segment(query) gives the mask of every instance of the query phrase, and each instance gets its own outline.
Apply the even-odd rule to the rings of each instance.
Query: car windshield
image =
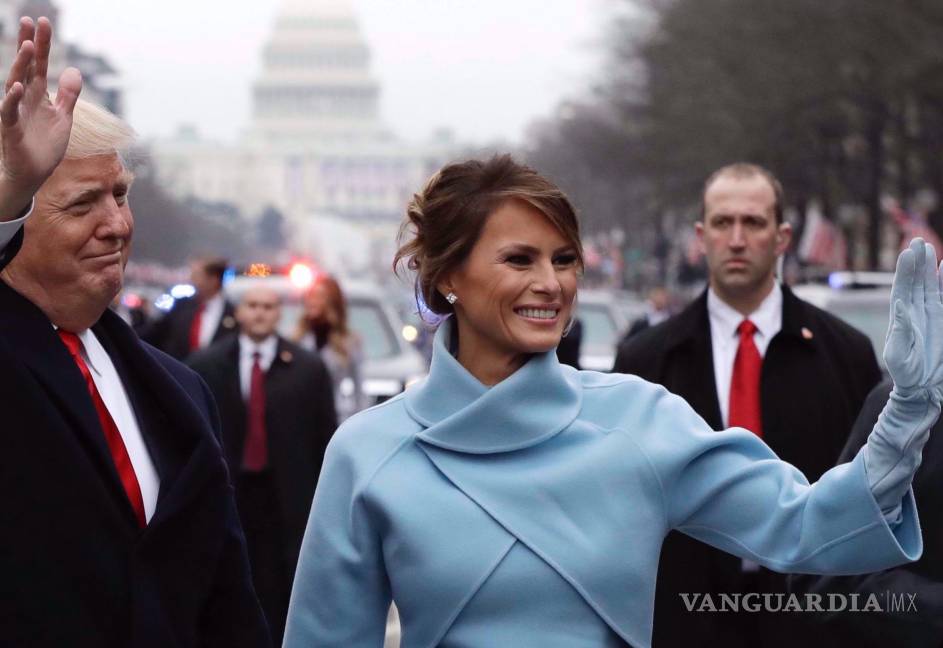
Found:
[[[349,325],[360,337],[366,359],[371,360],[393,356],[397,354],[396,333],[392,328],[377,302],[353,299],[348,303],[348,311]]]
[[[828,311],[859,330],[870,338],[879,362],[883,366],[883,352],[889,317],[889,306],[885,303],[862,304],[858,303],[837,303],[829,304]]]
[[[365,360],[372,360],[391,357],[397,354],[398,350],[396,343],[395,332],[378,304],[370,300],[355,299],[350,300],[348,304],[348,318],[349,326],[360,338]],[[278,328],[280,334],[288,339],[292,339],[297,329],[299,319],[302,313],[302,305],[296,301],[289,301],[282,304],[282,313]]]
[[[608,308],[602,304],[592,304],[580,303],[578,309],[578,317],[582,325],[582,344],[584,348],[593,352],[611,353],[616,345],[617,326]]]

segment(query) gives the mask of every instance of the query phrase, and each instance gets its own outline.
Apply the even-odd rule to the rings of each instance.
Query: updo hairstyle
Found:
[[[485,160],[472,159],[448,164],[432,176],[421,191],[412,197],[398,235],[399,248],[394,257],[393,268],[397,273],[403,263],[416,274],[415,292],[433,313],[445,315],[453,312],[453,307],[435,288],[443,276],[463,263],[479,238],[487,218],[505,201],[515,199],[525,201],[549,219],[576,250],[578,267],[584,267],[578,220],[574,207],[564,193],[553,183],[528,166],[515,161],[510,155],[504,154]]]

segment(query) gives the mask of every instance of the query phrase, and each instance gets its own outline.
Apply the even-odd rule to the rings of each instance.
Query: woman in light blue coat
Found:
[[[403,648],[447,647],[586,648],[649,647],[657,563],[664,535],[672,528],[773,569],[792,572],[847,574],[875,571],[916,559],[923,549],[910,483],[929,429],[940,410],[943,315],[934,252],[918,240],[900,256],[893,294],[893,320],[885,355],[896,389],[865,447],[852,462],[832,469],[811,486],[793,466],[780,461],[757,436],[740,428],[715,433],[682,399],[636,377],[574,370],[558,363],[554,350],[571,315],[582,259],[576,215],[566,197],[550,182],[506,156],[446,166],[412,201],[403,233],[409,238],[397,256],[417,272],[417,289],[435,313],[452,314],[437,331],[429,378],[400,396],[351,418],[337,431],[327,451],[296,574],[285,641],[287,647],[380,648],[390,600],[400,609]]]

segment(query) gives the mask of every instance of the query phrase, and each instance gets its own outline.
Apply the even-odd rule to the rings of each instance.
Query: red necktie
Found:
[[[146,526],[146,519],[141,491],[131,461],[120,433],[97,388],[87,365],[81,355],[82,341],[73,333],[59,329],[58,333],[77,365],[85,380],[115,466],[122,484],[133,509],[140,527]]]
[[[735,358],[729,398],[729,427],[741,427],[752,431],[762,438],[762,426],[760,396],[760,387],[762,359],[752,337],[758,328],[750,320],[744,319],[738,327],[739,339],[739,347]]]
[[[204,309],[204,304],[200,303],[198,306],[191,324],[189,335],[190,352],[200,349],[200,334],[202,321],[202,317]]]
[[[267,437],[265,419],[265,376],[260,364],[260,354],[256,351],[253,355],[247,413],[247,429],[243,457],[243,467],[246,471],[255,472],[263,470],[267,465]]]

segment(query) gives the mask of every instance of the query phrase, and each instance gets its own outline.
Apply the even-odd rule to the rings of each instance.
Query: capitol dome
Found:
[[[263,50],[261,75],[253,87],[253,133],[271,142],[317,143],[340,139],[375,137],[381,130],[379,119],[379,86],[369,70],[370,52],[359,26],[353,6],[348,0],[284,0],[280,6],[273,31]]]

